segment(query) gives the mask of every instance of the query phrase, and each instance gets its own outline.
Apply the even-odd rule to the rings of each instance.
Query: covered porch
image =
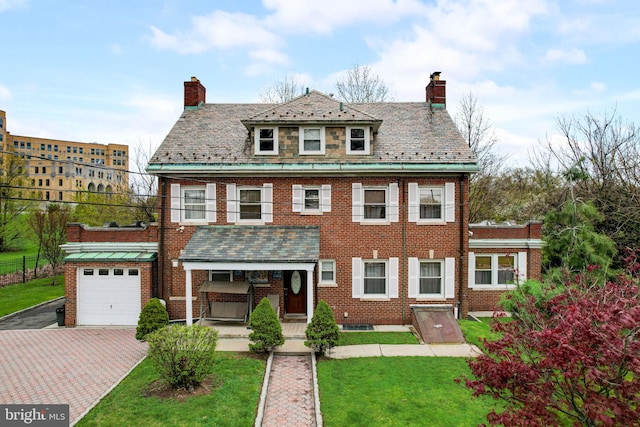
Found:
[[[193,324],[193,302],[191,296],[195,290],[199,292],[204,290],[200,300],[200,306],[205,301],[225,301],[226,296],[217,291],[224,289],[227,294],[237,291],[237,295],[246,295],[247,300],[245,321],[257,303],[265,296],[270,296],[270,301],[276,299],[282,316],[298,316],[310,322],[314,307],[314,271],[319,258],[320,227],[300,226],[199,226],[180,255],[179,260],[185,273],[186,324]],[[194,284],[194,274],[198,271],[208,271],[208,280]],[[235,318],[229,319],[237,321],[242,304],[239,300],[235,305]],[[211,311],[216,307],[223,307],[219,304],[207,306],[209,317],[213,317]],[[230,278],[221,283],[220,276]]]

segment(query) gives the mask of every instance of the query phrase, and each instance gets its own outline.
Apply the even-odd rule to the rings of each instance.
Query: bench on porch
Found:
[[[253,288],[251,284],[247,282],[236,282],[204,281],[200,289],[201,296],[200,315],[200,319],[227,321],[236,321],[247,322],[251,312],[251,306],[253,299]],[[247,300],[243,302],[213,301],[209,301],[209,293],[236,294],[247,295]]]

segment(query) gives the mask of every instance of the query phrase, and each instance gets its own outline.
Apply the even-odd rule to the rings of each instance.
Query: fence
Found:
[[[47,260],[33,256],[24,256],[21,258],[5,261],[0,261],[0,287],[12,284],[21,283],[40,277],[45,277],[47,272],[50,268]]]

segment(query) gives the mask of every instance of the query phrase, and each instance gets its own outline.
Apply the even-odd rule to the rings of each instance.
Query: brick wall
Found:
[[[150,224],[139,227],[91,227],[78,223],[69,223],[67,226],[67,243],[82,242],[158,242],[158,224]]]

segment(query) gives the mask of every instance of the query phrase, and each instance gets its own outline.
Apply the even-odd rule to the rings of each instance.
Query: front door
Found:
[[[306,271],[284,271],[285,314],[306,314]]]

